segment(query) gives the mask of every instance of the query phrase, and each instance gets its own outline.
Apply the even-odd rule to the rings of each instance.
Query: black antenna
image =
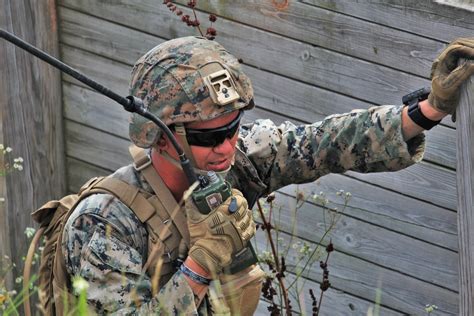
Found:
[[[171,141],[179,156],[180,162],[189,184],[191,185],[198,180],[188,159],[185,155],[183,150],[168,127],[156,116],[148,111],[145,107],[142,100],[134,96],[122,97],[99,83],[87,77],[75,69],[43,51],[24,41],[13,34],[8,32],[1,28],[0,29],[0,37],[29,52],[42,60],[85,84],[100,93],[112,99],[123,106],[124,109],[130,112],[136,113],[152,121],[163,130]]]

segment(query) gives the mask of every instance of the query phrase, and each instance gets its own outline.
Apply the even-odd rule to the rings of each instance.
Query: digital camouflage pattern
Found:
[[[106,194],[95,194],[83,200],[77,207],[66,223],[63,238],[62,246],[65,257],[66,269],[71,276],[79,275],[89,282],[88,297],[88,303],[100,314],[108,314],[113,312],[119,315],[139,315],[164,314],[166,310],[172,315],[179,314],[198,315],[194,300],[194,295],[187,282],[180,272],[176,273],[156,297],[152,297],[152,289],[150,277],[142,271],[148,256],[148,237],[146,228],[129,208],[112,195]],[[140,176],[132,166],[127,166],[116,171],[113,176],[143,189],[148,192],[153,193],[151,188]],[[173,301],[168,298],[173,295]],[[200,308],[205,310],[206,306]]]
[[[137,61],[132,71],[130,90],[131,94],[143,100],[144,104],[150,112],[156,115],[167,125],[179,122],[206,121],[239,109],[252,107],[253,90],[250,80],[243,72],[237,59],[216,42],[200,37],[184,37],[165,42],[155,47]],[[210,74],[227,68],[234,80],[240,99],[232,103],[222,106],[216,105],[211,98],[209,90],[204,82],[203,78]],[[130,138],[138,147],[147,148],[156,143],[162,131],[151,121],[137,114],[132,114],[129,129]]]
[[[277,126],[269,120],[259,120],[241,127],[235,162],[227,177],[232,186],[242,191],[251,206],[256,197],[269,193],[287,184],[309,182],[331,172],[339,173],[349,170],[364,172],[395,171],[406,167],[422,159],[424,148],[424,134],[418,135],[407,143],[403,140],[401,128],[401,107],[382,106],[329,117],[315,124],[296,126],[288,122]],[[184,277],[178,270],[156,296],[152,298],[150,277],[141,273],[143,265],[147,257],[147,244],[146,229],[129,209],[117,199],[109,195],[102,194],[89,197],[81,202],[68,221],[63,235],[63,247],[68,271],[71,275],[80,275],[89,282],[88,301],[99,313],[136,314],[149,314],[153,312],[194,315],[207,313],[205,303],[198,309],[194,303],[193,294]],[[150,187],[131,165],[118,170],[113,176],[151,192]]]
[[[319,122],[308,125],[297,126],[288,121],[278,127],[269,120],[257,120],[254,124],[245,125],[241,128],[239,145],[257,167],[260,175],[267,186],[265,193],[270,193],[285,185],[302,183],[314,180],[329,173],[342,173],[349,170],[365,173],[369,172],[392,171],[400,170],[415,162],[421,161],[424,150],[424,135],[420,134],[406,143],[403,139],[401,127],[401,115],[402,107],[384,106],[377,106],[366,110],[355,110],[349,113],[332,115]]]

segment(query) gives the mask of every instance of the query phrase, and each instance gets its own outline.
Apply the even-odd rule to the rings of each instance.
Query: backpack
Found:
[[[38,284],[39,299],[42,312],[46,315],[64,315],[65,302],[72,302],[75,298],[69,291],[71,284],[65,265],[64,257],[61,250],[61,241],[65,224],[79,202],[93,194],[104,193],[113,195],[132,210],[139,219],[146,227],[149,236],[148,241],[148,259],[143,268],[149,275],[159,276],[158,288],[167,281],[175,272],[174,262],[183,247],[187,252],[186,244],[189,239],[186,222],[183,214],[179,210],[179,206],[171,195],[161,179],[154,170],[148,156],[143,150],[133,146],[130,151],[134,159],[134,166],[136,170],[140,170],[156,192],[160,192],[159,196],[149,194],[134,186],[113,177],[95,177],[86,182],[76,194],[69,195],[57,200],[50,201],[32,213],[32,217],[40,226],[31,242],[25,262],[23,286],[25,295],[24,306],[26,316],[31,316],[29,297],[29,286],[33,256],[42,237],[44,237],[44,247],[41,254]],[[155,274],[158,266],[159,261],[159,273]]]

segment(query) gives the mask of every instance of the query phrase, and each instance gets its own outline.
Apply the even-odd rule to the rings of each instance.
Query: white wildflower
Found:
[[[35,228],[29,227],[28,226],[25,230],[25,232],[24,232],[27,237],[30,238],[34,236],[32,235],[34,235],[36,231]]]
[[[73,280],[73,287],[76,293],[80,293],[87,290],[89,287],[89,285],[87,281],[81,277],[75,277]]]

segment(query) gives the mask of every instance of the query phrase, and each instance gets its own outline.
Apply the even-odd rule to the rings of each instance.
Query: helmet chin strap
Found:
[[[193,167],[194,171],[197,175],[202,175],[206,176],[208,171],[209,170],[198,169],[193,155],[189,144],[186,138],[186,131],[184,127],[184,124],[180,123],[175,123],[175,129],[176,133],[180,140],[184,151],[186,156],[190,162]],[[181,163],[180,165],[179,161],[172,157],[166,152],[160,152],[161,155],[169,162],[181,170],[182,170]],[[226,170],[220,171],[214,171],[218,174],[225,179],[226,176],[229,171],[234,163],[234,156],[231,163],[231,164]]]
[[[195,169],[197,166],[193,155],[189,144],[186,137],[186,130],[183,123],[176,123],[175,126],[175,131],[182,144],[183,150],[186,156],[189,160],[191,164]]]

